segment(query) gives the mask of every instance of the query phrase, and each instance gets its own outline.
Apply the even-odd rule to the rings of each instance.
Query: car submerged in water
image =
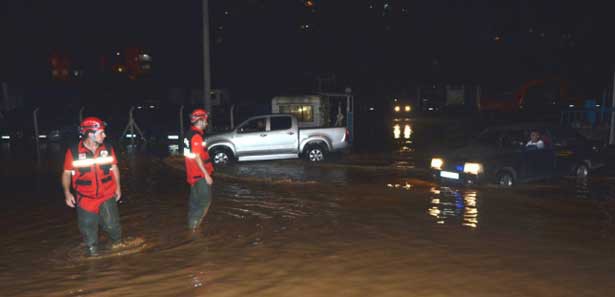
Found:
[[[491,127],[485,130],[467,144],[463,146],[435,156],[431,160],[430,165],[433,177],[442,182],[451,182],[466,185],[481,183],[492,183],[509,187],[514,184],[556,177],[569,176],[575,176],[579,178],[586,178],[594,170],[605,165],[600,155],[601,145],[589,140],[572,129],[550,124],[528,124]],[[534,145],[527,145],[531,132],[538,132],[545,147],[539,148]]]

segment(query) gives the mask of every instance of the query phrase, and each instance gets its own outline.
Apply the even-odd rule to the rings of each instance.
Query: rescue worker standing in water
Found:
[[[106,137],[105,131],[106,123],[95,117],[88,117],[81,122],[80,127],[81,141],[68,149],[65,156],[64,169],[62,180],[66,206],[77,209],[78,225],[86,246],[86,252],[91,256],[98,255],[98,229],[99,223],[108,235],[113,245],[121,243],[122,235],[117,204],[121,197],[120,176],[115,152],[111,145],[103,141]]]
[[[191,114],[190,120],[192,125],[190,130],[186,134],[183,140],[183,153],[185,157],[185,161],[187,181],[190,186],[188,218],[188,228],[193,231],[196,231],[208,211],[212,201],[212,192],[211,190],[213,182],[212,175],[213,171],[213,167],[203,138],[204,132],[207,126],[208,114],[204,109],[195,109]]]

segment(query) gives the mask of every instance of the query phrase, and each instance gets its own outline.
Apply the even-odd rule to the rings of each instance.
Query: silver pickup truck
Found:
[[[302,156],[313,162],[319,162],[324,160],[327,153],[343,150],[349,147],[349,133],[345,127],[323,128],[298,128],[297,120],[293,115],[285,114],[270,114],[250,118],[239,125],[233,130],[229,132],[207,136],[205,140],[212,162],[217,165],[223,165],[233,161],[249,161],[298,158]]]

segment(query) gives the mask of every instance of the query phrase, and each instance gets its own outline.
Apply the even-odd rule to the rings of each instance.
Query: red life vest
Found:
[[[77,199],[85,198],[92,199],[108,199],[114,196],[117,186],[114,175],[111,171],[113,164],[116,164],[116,159],[112,146],[106,143],[101,145],[94,154],[81,143],[70,148],[71,154],[73,159],[72,164],[74,171],[72,178],[72,185],[74,189],[79,197]]]
[[[199,157],[202,161],[205,169],[210,175],[213,173],[214,169],[208,153],[206,145],[203,139],[203,131],[193,127],[186,133],[183,143],[183,153],[185,157],[185,161],[187,178],[187,182],[192,185],[200,179],[204,178],[204,176],[197,164],[195,159]],[[192,146],[194,145],[199,147]]]

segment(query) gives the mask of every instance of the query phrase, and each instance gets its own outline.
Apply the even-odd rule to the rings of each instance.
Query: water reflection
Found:
[[[463,192],[450,189],[446,187],[440,188],[433,188],[430,190],[433,195],[431,197],[431,205],[427,212],[436,219],[436,223],[441,224],[451,223],[454,224],[460,224],[467,227],[474,228],[478,227],[479,222],[478,217],[477,192],[472,190],[467,190]]]
[[[407,190],[411,190],[413,186],[407,182],[403,183],[405,184],[390,184],[392,183],[387,184],[388,189],[389,188],[402,189]]]
[[[411,127],[409,123],[405,123],[403,127],[403,139],[411,139],[412,134],[413,132]],[[402,135],[402,126],[399,124],[395,124],[393,127],[393,136],[395,140],[401,139]]]

